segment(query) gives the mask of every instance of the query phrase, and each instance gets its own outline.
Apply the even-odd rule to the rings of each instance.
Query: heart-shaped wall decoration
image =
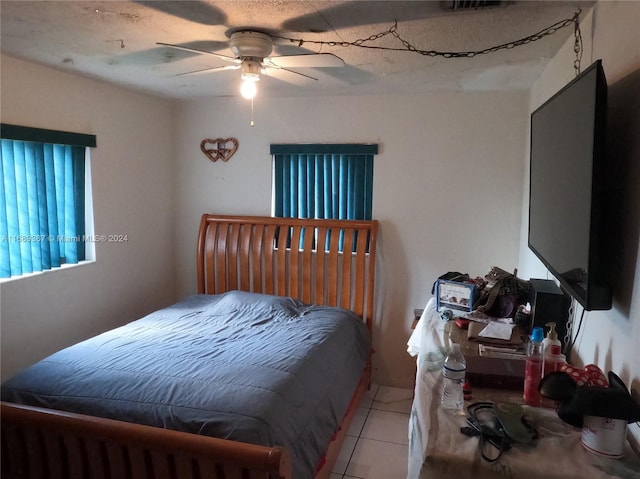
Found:
[[[229,160],[237,150],[239,144],[237,138],[225,138],[227,139],[218,138],[216,139],[203,139],[200,146],[202,151],[210,160],[214,162],[220,159],[225,162]]]

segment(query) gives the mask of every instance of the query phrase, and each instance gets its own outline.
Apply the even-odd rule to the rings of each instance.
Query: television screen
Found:
[[[604,233],[602,224],[606,198],[605,155],[606,100],[607,88],[606,79],[599,59],[531,114],[529,227],[528,242],[530,248],[569,293],[587,310],[611,308],[611,294],[604,277],[602,239]]]

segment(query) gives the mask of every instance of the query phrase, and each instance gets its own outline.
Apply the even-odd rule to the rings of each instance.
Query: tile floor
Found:
[[[372,386],[359,406],[346,437],[339,456],[330,479],[405,479],[407,471],[408,437],[408,420],[412,402],[413,390],[382,386]]]

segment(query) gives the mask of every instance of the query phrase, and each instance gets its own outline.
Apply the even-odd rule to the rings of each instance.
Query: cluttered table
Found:
[[[442,387],[442,368],[444,352],[455,335],[450,329],[450,323],[442,321],[436,309],[435,301],[431,298],[408,342],[408,352],[417,358],[417,369],[414,400],[409,422],[409,451],[407,479],[449,479],[470,478],[479,479],[501,477],[517,479],[582,479],[586,478],[601,479],[621,478],[628,479],[640,479],[640,459],[626,441],[623,458],[617,459],[605,458],[587,451],[582,447],[580,430],[560,420],[554,409],[522,405],[524,418],[535,427],[538,437],[531,445],[515,444],[494,462],[489,462],[481,457],[478,437],[464,436],[459,429],[468,425],[464,414],[457,415],[440,408],[440,391]],[[465,401],[465,406],[477,401],[484,401],[522,403],[522,392],[517,390],[473,387],[472,399]],[[491,444],[485,444],[486,455],[495,457]]]

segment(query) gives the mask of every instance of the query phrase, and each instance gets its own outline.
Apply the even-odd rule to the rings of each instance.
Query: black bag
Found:
[[[494,266],[485,277],[486,283],[480,292],[476,309],[492,317],[504,318],[508,317],[513,318],[521,304],[525,304],[529,295],[530,286],[529,282],[518,278],[516,269],[513,274]]]

